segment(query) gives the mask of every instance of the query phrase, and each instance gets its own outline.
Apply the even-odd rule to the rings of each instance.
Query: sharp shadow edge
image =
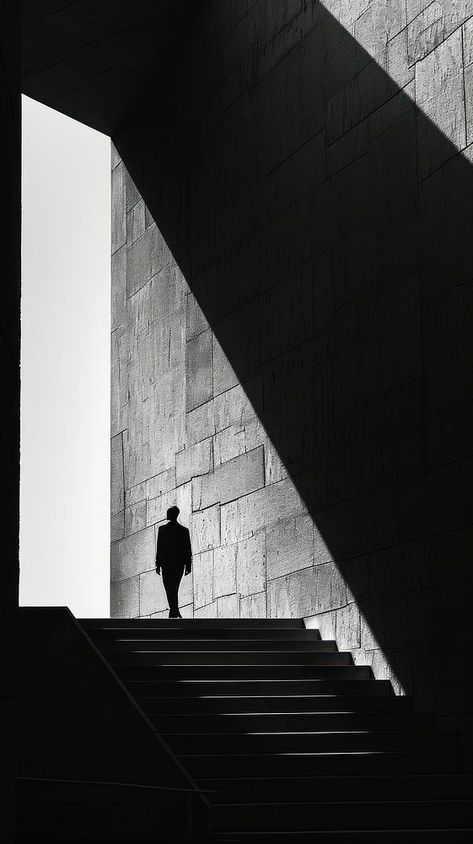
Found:
[[[318,4],[313,27],[261,80],[255,81],[262,61],[256,42],[239,60],[223,87],[212,39],[211,4],[201,3],[201,16],[179,43],[179,59],[158,73],[152,101],[150,91],[112,139],[321,534],[376,640],[403,687],[413,693],[417,707],[434,707],[441,725],[461,723],[449,714],[472,712],[466,681],[471,643],[469,618],[471,589],[472,460],[471,435],[473,378],[469,316],[472,300],[473,177],[470,163],[332,16]]]

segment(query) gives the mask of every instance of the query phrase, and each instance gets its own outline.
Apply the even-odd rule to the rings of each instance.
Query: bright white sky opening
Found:
[[[20,540],[20,604],[24,605],[68,606],[76,616],[109,616],[109,520],[110,481],[109,460],[110,404],[110,138],[23,96],[22,353]]]

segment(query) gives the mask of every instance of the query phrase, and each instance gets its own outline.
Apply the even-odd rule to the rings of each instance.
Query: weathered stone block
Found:
[[[237,385],[239,381],[243,383],[252,378],[257,370],[260,360],[260,311],[258,299],[254,299],[215,325],[213,353],[213,382],[214,396],[228,390]],[[234,360],[238,361],[238,373],[236,373],[232,365]]]
[[[186,339],[189,341],[209,328],[208,321],[201,307],[192,293],[188,293],[186,300]]]
[[[111,170],[113,171],[122,160],[120,155],[112,141],[110,145],[111,149],[110,155],[111,163]]]
[[[123,246],[112,254],[111,261],[111,327],[112,331],[126,323],[127,316],[126,309],[126,247]]]
[[[118,582],[113,582],[110,585],[111,613],[111,618],[134,618],[139,616],[139,577],[137,576]]]
[[[418,276],[413,276],[381,297],[379,303],[379,343],[380,390],[385,391],[420,377],[422,373],[422,340],[419,285]],[[402,345],[396,342],[402,335]],[[395,347],[397,354],[392,354]]]
[[[186,347],[186,410],[190,411],[210,400],[212,396],[212,332],[208,330],[189,340]]]
[[[121,433],[111,439],[111,511],[112,515],[116,514],[124,509],[124,483],[123,460],[123,448],[122,437]]]
[[[466,131],[462,41],[462,34],[460,28],[416,65],[416,101],[426,119],[421,120],[419,124],[419,177],[424,178],[453,155],[455,150],[462,150],[466,145]],[[430,121],[434,123],[439,131],[433,133]]]
[[[111,542],[124,538],[125,529],[124,512],[123,510],[111,516],[110,533],[110,538]]]
[[[239,379],[232,366],[220,343],[213,334],[213,387],[214,395],[217,395],[235,386],[239,383]]]
[[[266,592],[262,592],[257,594],[246,596],[242,596],[240,600],[240,617],[245,618],[267,618],[266,607]]]
[[[133,207],[132,209],[127,212],[126,219],[127,244],[130,245],[144,233],[146,227],[145,222],[145,205],[143,200],[139,200]]]
[[[402,89],[411,82],[415,77],[415,68],[409,64],[408,49],[408,31],[406,27],[387,43],[387,71],[392,80]]]
[[[277,450],[271,441],[267,440],[265,444],[265,484],[268,486],[274,483],[276,483],[288,477],[288,472]]]
[[[140,575],[140,615],[153,614],[168,609],[168,603],[163,583],[162,576],[157,574],[156,570],[153,569]]]
[[[339,650],[353,650],[361,647],[361,620],[359,608],[356,603],[352,603],[337,610],[333,610],[304,619],[306,626],[310,629],[319,629],[322,640],[335,640]]]
[[[243,596],[261,592],[264,590],[266,582],[266,543],[264,531],[260,531],[253,536],[241,542],[234,546],[228,546],[235,549],[236,555],[236,567],[237,591]]]
[[[175,476],[175,471],[174,467],[172,467],[148,479],[145,483],[145,488],[146,498],[151,499],[155,498],[174,489],[177,486]]]
[[[213,618],[217,617],[217,602],[216,600],[202,607],[194,607],[194,618]]]
[[[268,617],[290,617],[309,616],[317,613],[342,607],[347,604],[347,590],[345,581],[334,563],[328,563],[295,572],[287,576],[268,581]]]
[[[195,477],[209,473],[212,469],[212,440],[209,438],[193,445],[176,454],[176,483],[181,484]]]
[[[152,238],[156,230],[154,227],[150,227],[136,240],[132,244],[127,245],[126,254],[127,296],[131,297],[145,285],[154,275],[152,263]]]
[[[147,503],[146,501],[141,501],[125,508],[125,534],[128,536],[138,532],[147,527],[146,513]]]
[[[354,34],[357,41],[365,50],[383,66],[383,61],[387,41],[395,37],[400,31],[406,27],[407,22],[405,0],[375,0],[367,4],[366,8],[356,21],[354,27]]]
[[[111,183],[111,210],[112,218],[111,241],[112,254],[126,244],[126,228],[124,166],[119,163],[112,172]]]
[[[141,199],[140,193],[131,176],[129,172],[125,170],[126,175],[125,179],[126,201],[126,212],[130,211]]]
[[[221,431],[232,425],[244,426],[248,422],[255,418],[255,411],[252,402],[242,386],[238,385],[216,397],[214,401],[215,421],[215,431]],[[260,400],[261,394],[261,382],[257,381],[248,386],[248,392]]]
[[[204,510],[192,514],[191,531],[192,546],[194,554],[200,553],[207,550],[212,550],[220,545],[220,509],[219,505],[215,505]]]
[[[194,554],[193,562],[192,566],[193,570],[194,596],[194,607],[202,607],[212,602],[214,598],[213,589],[213,551],[206,551],[202,554]]]
[[[213,472],[194,479],[192,483],[193,510],[203,509],[217,502],[224,503],[244,496],[264,486],[264,449],[260,447],[220,465]]]
[[[314,561],[314,528],[311,515],[290,518],[266,529],[267,575],[269,579],[273,579],[312,565]]]
[[[151,527],[116,542],[112,544],[111,569],[111,573],[112,581],[123,580],[150,569],[155,563],[155,557],[156,553],[154,528]]]
[[[191,484],[187,483],[180,486],[153,499],[148,500],[147,511],[147,519],[148,525],[157,524],[167,521],[167,510],[174,506],[178,506],[180,511],[179,520],[186,526],[190,526],[191,510]]]
[[[236,571],[236,556],[237,546],[231,546],[216,548],[214,552],[213,580],[213,595],[217,597],[230,594],[237,591]]]
[[[153,499],[165,493],[175,489],[176,485],[175,471],[174,467],[172,467],[127,490],[126,491],[126,505],[130,506],[146,499]]]
[[[215,434],[213,441],[214,465],[216,467],[240,455],[269,442],[263,426],[259,419],[255,418],[244,425],[232,425]],[[266,466],[267,468],[267,447],[265,449]]]
[[[222,544],[227,545],[249,537],[253,533],[269,525],[287,517],[304,513],[306,508],[291,480],[287,479],[257,491],[238,500],[229,503],[222,506],[221,511],[222,535]]]
[[[217,616],[224,618],[240,618],[240,596],[236,594],[223,596],[217,599]]]
[[[211,400],[192,411],[186,414],[185,430],[186,430],[185,442],[187,447],[211,436],[215,433],[215,425],[214,402]]]

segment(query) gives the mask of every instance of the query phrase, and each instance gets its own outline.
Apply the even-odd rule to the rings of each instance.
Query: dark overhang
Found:
[[[175,49],[180,40],[175,37],[186,25],[199,0],[23,0],[23,93],[102,132],[112,135],[137,96],[147,87],[160,67],[167,63],[179,61]]]

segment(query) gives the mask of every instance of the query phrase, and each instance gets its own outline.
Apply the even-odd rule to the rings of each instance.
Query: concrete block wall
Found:
[[[155,533],[168,505],[177,503],[191,529],[195,556],[194,575],[183,586],[186,615],[303,616],[400,689],[413,693],[416,706],[434,708],[440,725],[458,725],[471,736],[473,702],[465,683],[473,641],[470,621],[473,465],[472,437],[473,378],[471,338],[473,197],[472,134],[473,0],[323,0],[210,0],[201,4],[176,50],[180,60],[149,79],[134,112],[116,132],[113,166],[113,474],[112,613],[148,616],[165,612],[165,598],[153,572]]]
[[[157,527],[166,522],[166,510],[176,502],[181,511],[180,520],[190,528],[193,552],[193,576],[182,580],[181,593],[182,615],[199,617],[224,616],[247,617],[286,614],[289,609],[286,598],[280,596],[280,577],[315,565],[334,564],[308,512],[206,318],[115,148],[112,157],[112,266],[113,290],[112,341],[112,434],[111,445],[112,489],[112,579],[111,614],[130,617],[166,617],[167,602],[161,579],[154,571]]]

